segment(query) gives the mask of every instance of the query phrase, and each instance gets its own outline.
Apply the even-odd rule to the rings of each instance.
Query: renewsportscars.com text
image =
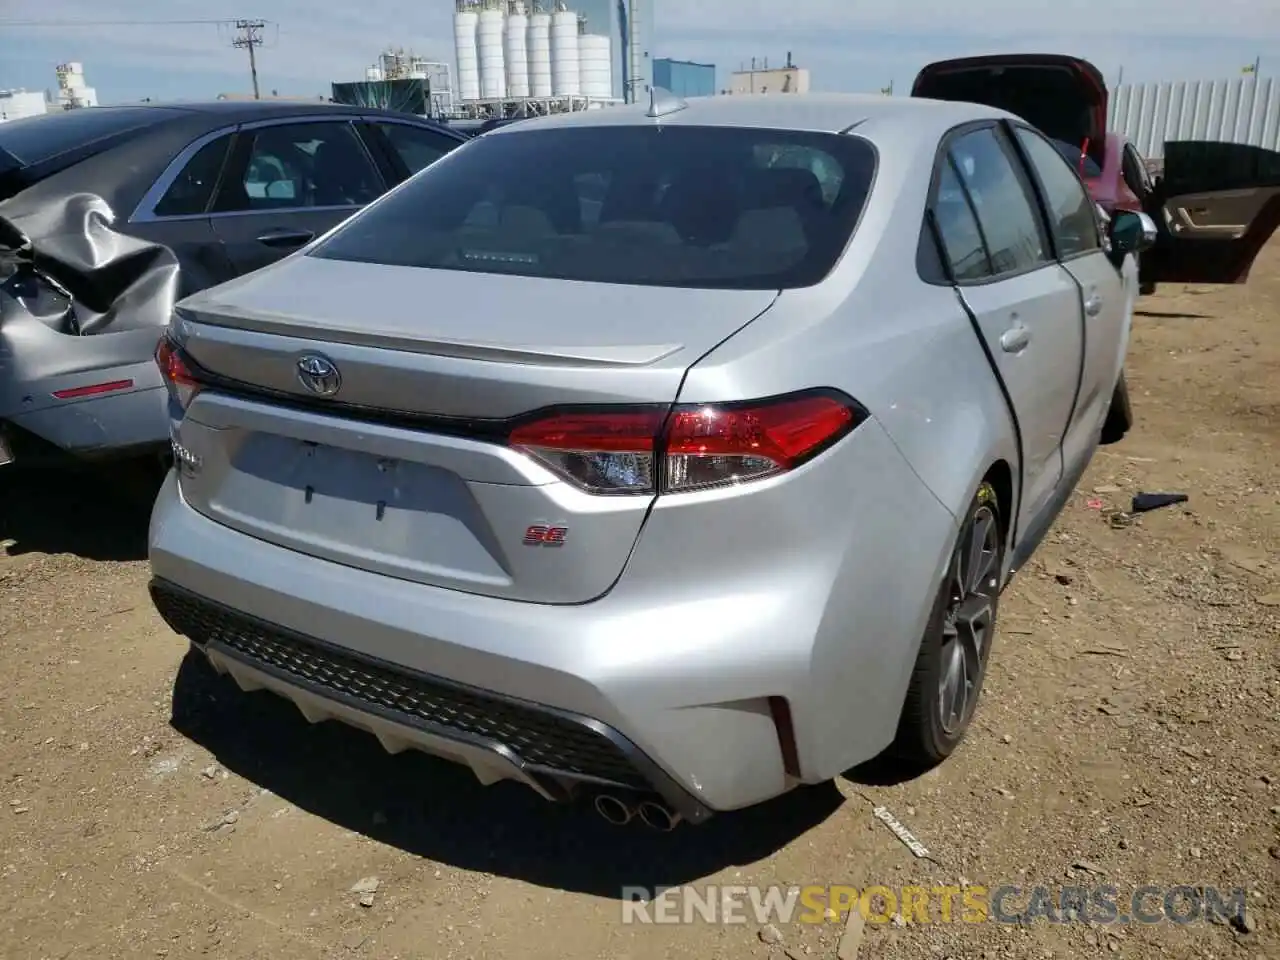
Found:
[[[703,923],[839,923],[856,909],[868,923],[1028,923],[1151,924],[1244,921],[1246,903],[1244,889],[1221,890],[1210,886],[1141,886],[1125,893],[1115,886],[900,886],[873,885],[861,888],[846,885],[774,887],[710,885],[698,888],[687,886],[662,889],[623,887],[621,908],[623,923],[680,924]]]

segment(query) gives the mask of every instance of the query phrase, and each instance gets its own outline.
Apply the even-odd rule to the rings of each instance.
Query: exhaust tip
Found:
[[[645,825],[660,832],[671,832],[678,824],[682,818],[680,814],[661,803],[653,801],[645,801],[639,806],[638,813],[640,818]]]
[[[616,826],[624,826],[630,822],[634,814],[633,809],[617,797],[607,794],[598,794],[594,800],[594,807],[596,811],[603,819]]]

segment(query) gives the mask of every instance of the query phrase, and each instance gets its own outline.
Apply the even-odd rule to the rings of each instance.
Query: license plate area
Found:
[[[387,533],[376,532],[383,523],[398,526],[436,516],[446,517],[458,514],[459,494],[465,494],[465,486],[456,475],[437,467],[304,441],[295,441],[284,484],[290,504],[287,513],[300,529],[324,529],[336,536],[352,537],[369,545],[387,540]]]
[[[288,440],[282,450],[278,437],[263,446],[276,452],[276,462],[240,463],[266,482],[226,484],[220,508],[240,515],[240,523],[256,524],[269,538],[301,550],[372,570],[427,579],[507,580],[506,571],[490,549],[493,535],[468,484],[453,472],[436,466],[299,440]],[[233,490],[236,503],[227,502]]]

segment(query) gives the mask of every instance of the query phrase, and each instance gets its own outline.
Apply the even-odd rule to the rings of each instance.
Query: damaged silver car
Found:
[[[413,115],[317,102],[221,101],[204,104],[104,107],[11,121],[0,126],[0,464],[40,465],[168,453],[167,395],[153,360],[155,348],[177,299],[270,264],[303,247],[395,185],[466,141],[465,136]]]

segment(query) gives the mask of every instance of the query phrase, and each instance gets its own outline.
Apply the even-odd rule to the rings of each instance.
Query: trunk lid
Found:
[[[221,383],[196,395],[179,429],[179,441],[200,464],[181,475],[182,493],[193,508],[221,523],[293,550],[395,577],[484,595],[547,603],[580,603],[604,594],[621,573],[653,499],[651,495],[588,495],[503,442],[508,420],[542,409],[572,404],[672,404],[689,365],[770,307],[776,292],[681,289],[583,283],[294,257],[263,271],[196,295],[181,303],[172,332],[191,360]],[[301,383],[298,360],[317,353],[337,368],[342,381],[334,394],[319,398]],[[536,525],[566,528],[563,546],[525,543],[526,530]]]
[[[914,97],[984,104],[1013,113],[1053,138],[1074,147],[1081,147],[1101,165],[1107,129],[1108,93],[1103,75],[1092,63],[1076,57],[1050,54],[1011,54],[952,59],[929,64],[916,76],[911,93]]]

